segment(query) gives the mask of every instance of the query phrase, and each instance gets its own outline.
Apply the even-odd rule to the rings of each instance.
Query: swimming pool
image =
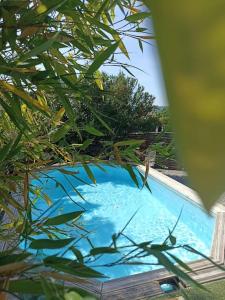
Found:
[[[32,179],[31,184],[34,190],[41,188],[56,205],[49,211],[46,201],[37,198],[35,204],[38,209],[34,213],[34,218],[46,212],[49,217],[77,210],[86,210],[79,222],[89,232],[88,236],[90,240],[82,239],[77,242],[76,246],[84,255],[88,254],[91,248],[91,243],[96,247],[108,247],[112,242],[112,235],[118,233],[126,226],[123,232],[124,236],[120,236],[116,244],[121,247],[128,245],[128,238],[136,243],[151,241],[155,243],[162,243],[168,235],[169,230],[173,228],[179,218],[178,222],[173,234],[177,239],[177,244],[188,244],[199,251],[206,255],[210,254],[214,225],[214,218],[205,214],[201,208],[189,201],[161,182],[150,176],[148,180],[151,192],[146,188],[138,189],[126,171],[122,168],[103,165],[105,171],[91,164],[90,167],[95,176],[97,184],[93,184],[82,167],[78,165],[74,167],[63,167],[64,172],[54,169],[38,175],[40,179]],[[147,264],[132,265],[132,261],[137,261],[137,259],[132,259],[130,265],[121,264],[108,267],[114,262],[122,258],[120,253],[97,255],[95,260],[87,263],[92,267],[112,279],[149,271],[160,267],[153,264],[158,261],[152,256],[138,259],[139,262]],[[180,248],[171,251],[185,262],[193,261],[200,258],[197,255]],[[75,257],[72,251],[66,251],[63,256],[71,258]],[[70,229],[70,235],[78,238],[77,231]],[[68,174],[70,172],[78,172],[74,175],[80,177],[81,181]],[[57,253],[53,250],[47,250],[40,255]],[[128,254],[128,248],[124,248],[123,255]],[[55,180],[63,184],[63,190]],[[81,199],[77,191],[83,196],[85,200]],[[34,199],[35,197],[31,192],[30,197]],[[38,239],[45,237],[39,235]],[[83,181],[90,183],[86,185]]]

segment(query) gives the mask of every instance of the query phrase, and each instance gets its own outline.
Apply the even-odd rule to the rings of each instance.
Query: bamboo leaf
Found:
[[[203,286],[196,281],[189,275],[188,274],[177,267],[168,259],[166,255],[162,253],[157,251],[153,251],[152,254],[158,259],[159,263],[165,267],[166,267],[167,270],[172,272],[177,275],[177,276],[181,278],[189,283],[193,284],[198,287],[202,289],[204,288]]]
[[[222,265],[220,265],[216,263],[209,257],[208,257],[202,253],[195,249],[189,245],[185,245],[182,247],[188,251],[189,251],[202,257],[209,261],[215,266],[224,271],[225,271],[225,267]]]
[[[135,22],[143,20],[146,18],[150,17],[151,15],[151,13],[149,12],[138,12],[140,13],[136,13],[126,17],[126,20],[130,22]]]
[[[34,48],[30,51],[26,53],[20,57],[19,62],[23,62],[30,58],[31,58],[40,54],[52,47],[52,46],[55,41],[55,40],[59,34],[59,32],[58,32],[50,39],[46,41],[40,45]]]
[[[98,120],[107,130],[113,134],[115,133],[113,131],[107,124],[96,112],[89,104],[88,107],[93,114]]]
[[[27,252],[16,254],[10,254],[6,252],[4,255],[4,251],[2,254],[1,252],[0,259],[0,266],[10,264],[16,262],[18,262],[24,260],[32,254],[29,253],[25,253]]]
[[[29,268],[30,268],[31,265],[25,262],[21,261],[17,262],[15,262],[3,265],[0,266],[0,272],[1,276],[9,276],[11,274],[18,274],[24,271]]]
[[[84,128],[85,131],[93,135],[98,136],[104,136],[104,134],[95,128],[91,126],[86,125]]]
[[[60,257],[54,256],[50,256],[45,259],[44,260],[45,265],[48,266],[49,266],[61,272],[63,272],[77,276],[84,277],[88,277],[97,278],[104,277],[102,274],[84,265],[72,260]]]
[[[52,201],[50,197],[45,193],[42,194],[44,195],[42,195],[44,199],[48,206],[51,206],[52,205]]]
[[[66,246],[74,240],[74,238],[69,238],[65,239],[53,240],[48,239],[44,239],[32,240],[31,245],[30,243],[30,248],[33,249],[57,249],[62,248]]]
[[[70,176],[78,174],[80,172],[76,171],[73,171],[67,170],[63,168],[59,168],[58,171],[62,173],[68,175],[72,175]]]
[[[0,81],[0,86],[6,90],[13,93],[14,94],[18,96],[24,100],[27,104],[32,106],[41,111],[45,113],[50,114],[50,111],[48,106],[40,103],[40,102],[35,99],[28,94],[24,91],[19,89],[13,85],[6,82],[7,81],[1,80]]]
[[[166,85],[168,98],[175,130],[177,145],[184,167],[188,172],[190,184],[199,194],[206,209],[209,210],[215,203],[225,190],[225,141],[224,137],[225,127],[225,103],[224,99],[225,91],[224,79],[225,75],[225,69],[221,64],[225,58],[224,44],[222,33],[225,23],[224,16],[218,22],[218,9],[225,12],[225,4],[223,0],[218,1],[200,0],[196,2],[192,0],[185,4],[178,0],[168,2],[161,0],[145,1],[153,15],[154,26],[156,33]]]
[[[107,59],[114,53],[117,48],[119,44],[118,42],[117,42],[113,44],[105,50],[97,55],[96,59],[94,61],[88,69],[86,73],[86,77],[87,76],[93,75],[94,72],[98,70]]]
[[[125,45],[119,35],[120,34],[113,34],[113,38],[114,38],[117,43],[118,41],[118,46],[124,55],[129,59],[130,59],[128,52]]]
[[[51,132],[50,138],[52,142],[56,142],[63,138],[69,131],[72,127],[72,125],[70,121],[67,122],[63,124],[65,125],[63,125],[58,129],[52,133]]]
[[[12,106],[10,106],[7,104],[0,98],[0,103],[1,105],[4,109],[6,113],[7,113],[11,120],[18,129],[22,132],[24,131],[24,128],[29,129],[28,125],[27,125],[25,120],[19,115],[16,112]]]
[[[109,33],[112,35],[118,35],[118,32],[116,30],[109,26],[99,21],[95,18],[91,18],[87,16],[88,17],[86,17],[88,21],[92,24],[96,25],[96,27],[100,28]]]
[[[83,163],[82,164],[82,165],[86,172],[90,180],[95,184],[96,184],[96,180],[93,173],[88,165],[89,164]]]
[[[76,257],[79,262],[79,263],[83,264],[84,263],[83,256],[80,250],[72,246],[71,248],[70,246],[70,249]]]
[[[68,222],[76,219],[80,217],[83,213],[83,211],[77,211],[73,212],[61,215],[55,217],[49,218],[48,219],[44,224],[44,225],[48,225],[48,226],[64,224]]]
[[[136,175],[133,169],[130,165],[128,165],[124,166],[124,167],[128,172],[133,181],[138,188],[139,188],[139,183]]]
[[[142,42],[139,38],[138,40],[139,46],[143,54],[143,47]]]
[[[110,2],[110,0],[104,0],[102,4],[97,12],[95,16],[96,19],[100,17],[102,13],[106,8],[107,6]]]
[[[137,146],[142,144],[144,141],[145,140],[129,140],[125,141],[121,141],[114,144],[114,146],[118,147],[121,146],[128,146],[133,145]]]
[[[115,248],[107,247],[97,247],[90,250],[90,255],[108,254],[114,254],[118,252]]]
[[[168,255],[179,265],[184,269],[188,271],[189,272],[193,272],[193,271],[189,266],[176,256],[169,252],[167,252],[167,256]]]
[[[8,143],[3,146],[0,150],[0,162],[4,161],[10,152],[11,149],[13,144],[13,141],[12,141]]]
[[[56,125],[58,125],[63,117],[63,116],[65,112],[65,108],[63,107],[59,109],[55,114],[53,118],[53,123]]]

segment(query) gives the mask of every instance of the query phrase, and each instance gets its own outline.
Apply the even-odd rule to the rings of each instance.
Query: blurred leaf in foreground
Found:
[[[225,190],[225,141],[224,137],[225,129],[225,86],[224,82],[225,74],[225,41],[224,37],[225,19],[225,2],[221,0],[212,1],[208,0],[191,1],[185,2],[176,0],[170,1],[154,0],[146,3],[152,11],[155,29],[160,53],[171,111],[179,150],[182,155],[183,164],[188,172],[193,187],[199,194],[207,211],[211,208]]]

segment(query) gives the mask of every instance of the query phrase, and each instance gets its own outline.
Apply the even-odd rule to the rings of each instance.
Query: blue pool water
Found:
[[[147,180],[152,192],[151,194],[147,188],[138,189],[126,171],[119,167],[104,166],[105,172],[94,166],[90,166],[95,176],[97,183],[95,186],[88,177],[84,169],[80,166],[63,168],[69,171],[77,171],[76,176],[89,183],[89,186],[71,176],[60,172],[57,169],[48,171],[47,176],[43,174],[39,174],[39,179],[32,179],[31,184],[34,189],[42,189],[56,205],[48,211],[48,205],[40,198],[35,200],[35,204],[38,209],[34,213],[34,218],[42,214],[53,216],[77,210],[85,209],[86,211],[79,221],[81,226],[90,232],[88,236],[95,247],[106,247],[110,245],[112,241],[112,235],[121,231],[132,216],[136,213],[133,218],[125,229],[123,233],[136,243],[148,241],[155,243],[163,242],[168,235],[168,230],[173,228],[180,214],[181,216],[173,234],[177,239],[177,244],[188,244],[206,255],[209,255],[211,246],[214,224],[214,218],[205,214],[203,210],[185,199],[168,187],[151,177]],[[158,266],[144,265],[119,265],[111,267],[103,266],[120,258],[120,254],[105,254],[99,257],[93,262],[89,261],[89,265],[111,278],[117,278],[151,270],[159,267]],[[183,249],[176,249],[171,252],[176,255],[184,261],[188,262],[199,258],[198,256]],[[83,255],[88,254],[91,248],[90,244],[86,239],[82,239],[76,243],[76,247],[81,251]],[[154,257],[149,256],[138,260],[149,264],[157,262]],[[129,244],[128,240],[122,236],[118,239],[118,245],[121,246]],[[70,228],[69,235],[79,238],[77,229]],[[70,258],[74,258],[74,254],[70,250],[63,254]],[[46,250],[43,254],[52,255],[60,251]],[[82,194],[85,200],[82,200],[74,190],[72,185]],[[65,190],[56,184],[54,180],[49,178],[49,176],[55,179],[64,186]],[[123,254],[126,254],[128,250],[124,248]],[[35,198],[34,194],[30,194],[31,198]],[[70,197],[64,192],[66,190]],[[43,235],[36,238],[43,238]]]

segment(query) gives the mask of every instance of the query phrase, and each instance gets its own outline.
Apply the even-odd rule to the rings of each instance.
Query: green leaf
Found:
[[[69,131],[72,127],[72,123],[69,121],[67,122],[63,124],[65,125],[63,125],[58,129],[52,133],[51,132],[50,138],[52,142],[56,142],[63,138]]]
[[[116,42],[117,41],[119,43],[118,46],[124,55],[129,59],[130,59],[128,52],[125,45],[122,40],[118,34],[114,34],[113,36]]]
[[[142,20],[143,20],[150,17],[151,15],[151,13],[149,12],[139,12],[141,13],[136,13],[132,15],[126,17],[126,20],[130,22],[136,22]]]
[[[113,254],[118,252],[115,248],[107,247],[97,247],[90,250],[90,255],[108,254]]]
[[[83,211],[77,211],[73,212],[65,214],[50,218],[44,223],[44,225],[48,225],[48,226],[64,224],[68,222],[78,218],[79,217],[83,214]]]
[[[32,294],[42,294],[42,287],[40,282],[33,280],[28,280],[22,279],[24,280],[10,280],[8,289],[12,292],[22,293],[27,294],[25,293]]]
[[[26,53],[19,58],[19,62],[22,62],[27,60],[28,59],[38,55],[44,52],[50,48],[51,48],[56,39],[59,34],[59,32],[58,32],[50,39],[46,41],[40,45],[34,48],[30,51]]]
[[[58,300],[58,296],[56,299],[56,287],[54,288],[54,284],[42,277],[41,278],[41,285],[45,295],[45,299],[48,300],[53,300],[57,299]]]
[[[172,254],[169,252],[167,252],[167,256],[168,255],[179,265],[184,269],[188,271],[189,272],[193,272],[193,271],[189,266],[176,256]]]
[[[129,140],[125,141],[121,141],[114,144],[114,146],[118,147],[119,146],[126,146],[133,145],[137,145],[137,146],[142,144],[143,142],[144,144],[144,140]]]
[[[4,251],[2,254],[1,252],[0,259],[0,264],[1,266],[4,265],[17,262],[24,260],[31,255],[30,253],[26,253],[26,252],[18,254],[5,254],[4,256]]]
[[[30,107],[31,106],[48,115],[50,114],[50,111],[48,106],[42,103],[41,103],[32,97],[26,92],[7,82],[3,80],[0,80],[0,86],[3,88],[8,92],[10,92],[14,94],[23,99],[23,101],[27,103]]]
[[[107,130],[113,134],[115,133],[113,131],[107,124],[97,113],[89,104],[88,107],[93,114],[98,120]]]
[[[225,4],[223,0],[216,1],[202,0],[197,1],[192,0],[185,3],[178,0],[170,1],[154,0],[145,2],[150,9],[153,15],[154,26],[156,33],[165,80],[178,149],[183,165],[189,176],[190,183],[200,196],[206,209],[210,209],[225,191],[225,141],[224,137],[225,127],[225,86],[224,82],[225,70],[222,63],[225,59],[224,42],[222,35],[225,24],[225,18],[218,19],[218,10],[225,11]]]
[[[60,264],[55,264],[50,266],[57,270],[59,271],[77,276],[83,277],[94,278],[100,278],[105,277],[105,276],[98,272],[81,264],[77,263],[73,263],[73,265],[71,266]]]
[[[57,95],[59,95],[58,100],[62,104],[66,111],[66,113],[68,117],[71,121],[71,122],[75,120],[76,116],[76,113],[71,104],[69,100],[61,90],[57,88],[56,91]]]
[[[176,243],[176,237],[171,234],[171,232],[169,232],[169,239],[172,245],[175,245]]]
[[[9,283],[8,289],[9,291],[21,294],[39,295],[43,295],[43,288],[41,283],[40,280],[36,280],[32,278],[33,279],[26,279],[10,280]],[[81,289],[77,287],[68,286],[57,284],[55,284],[55,286],[63,291],[66,287],[66,290],[72,290],[76,291],[81,295],[84,297],[90,295],[86,291]],[[3,283],[4,282],[0,282],[2,286]],[[43,276],[45,275],[44,273]]]
[[[86,172],[90,180],[95,184],[96,184],[96,180],[93,173],[88,165],[89,164],[83,163],[82,165]]]
[[[109,26],[99,21],[95,18],[91,18],[87,16],[86,19],[92,24],[96,25],[96,27],[103,29],[105,31],[106,31],[112,35],[118,35],[118,32],[116,30]]]
[[[107,6],[110,2],[110,0],[104,0],[102,3],[102,4],[97,12],[95,16],[96,19],[100,17],[102,13],[106,8]]]
[[[100,68],[107,59],[114,53],[117,48],[119,44],[117,41],[116,43],[112,44],[112,45],[102,52],[100,52],[97,56],[94,61],[88,69],[86,73],[86,76],[90,76],[91,75]]]
[[[66,246],[74,240],[74,238],[68,238],[66,239],[53,240],[47,239],[32,240],[31,245],[30,243],[30,248],[33,249],[57,249],[62,248]]]
[[[133,166],[127,165],[123,167],[128,171],[128,172],[131,178],[137,187],[139,188],[139,183],[136,175],[132,167]]]
[[[104,134],[95,128],[91,126],[86,125],[84,128],[85,131],[93,135],[98,136],[104,136]]]
[[[186,273],[177,267],[168,259],[166,255],[160,252],[156,251],[152,251],[152,254],[158,259],[159,263],[165,267],[166,269],[189,283],[191,283],[202,289],[203,287],[203,286],[193,279]]]
[[[71,247],[70,248],[70,249],[76,257],[79,262],[79,263],[83,264],[84,260],[83,262],[83,256],[80,250],[79,250],[73,246]]]
[[[12,107],[7,104],[0,98],[0,103],[1,105],[4,109],[6,113],[7,113],[11,120],[18,129],[22,131],[25,129],[23,128],[29,128],[26,123],[24,119],[23,118],[19,118],[15,111]]]
[[[72,175],[70,176],[78,174],[80,172],[76,171],[73,171],[67,170],[63,168],[59,168],[58,171],[62,173],[68,175]]]
[[[123,65],[120,66],[125,70],[126,70],[127,73],[133,77],[135,77],[135,75],[129,70],[130,69]]]
[[[11,149],[13,144],[13,141],[12,141],[8,143],[3,146],[0,150],[0,162],[4,161],[10,152]]]
[[[77,276],[84,277],[89,277],[96,278],[105,277],[102,274],[82,264],[72,260],[60,257],[54,256],[50,256],[45,259],[44,260],[45,265],[48,266],[49,266],[61,272],[63,272]]]

